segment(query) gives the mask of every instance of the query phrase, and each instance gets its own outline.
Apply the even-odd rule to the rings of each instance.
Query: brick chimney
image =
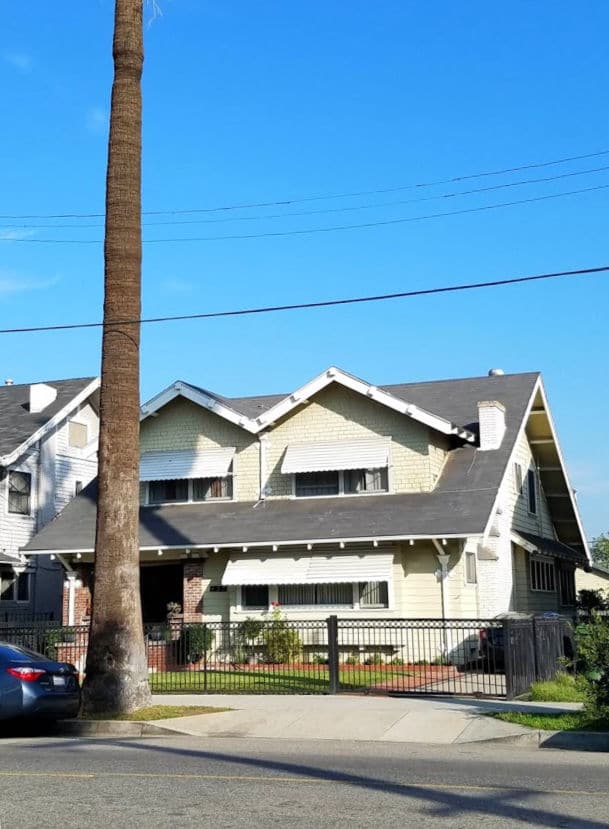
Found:
[[[483,401],[478,403],[479,425],[479,449],[482,451],[495,450],[500,448],[505,432],[506,427],[505,420],[505,408],[503,404],[497,401]]]

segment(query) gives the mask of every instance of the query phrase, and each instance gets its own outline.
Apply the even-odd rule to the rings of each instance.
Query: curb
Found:
[[[548,749],[556,749],[578,751],[609,752],[609,732],[563,731],[551,731],[531,730],[530,733],[517,734],[478,740],[469,742],[514,745],[520,745]]]
[[[155,736],[176,736],[188,734],[176,729],[166,728],[147,721],[140,722],[132,721],[98,720],[66,720],[57,723],[57,736],[84,737],[132,737]]]

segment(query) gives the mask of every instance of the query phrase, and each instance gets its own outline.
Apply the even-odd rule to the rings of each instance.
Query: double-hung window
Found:
[[[30,473],[13,470],[9,472],[8,483],[8,512],[16,514],[27,515],[31,515],[31,499],[32,477]]]
[[[559,583],[561,604],[565,606],[572,606],[576,604],[575,575],[573,569],[562,567],[559,570]]]

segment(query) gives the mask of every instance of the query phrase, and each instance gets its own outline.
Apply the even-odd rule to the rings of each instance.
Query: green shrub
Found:
[[[360,664],[360,658],[359,653],[354,652],[347,656],[344,661],[344,664],[349,665],[356,665]]]
[[[609,719],[609,619],[603,618],[593,611],[590,621],[576,628],[576,637],[578,656],[578,667],[585,681],[586,710],[590,715],[600,719]]]
[[[206,624],[192,624],[183,627],[181,633],[179,643],[179,652],[187,663],[194,663],[199,661],[213,646],[215,636],[213,631]]]
[[[570,674],[560,673],[551,681],[533,683],[531,690],[531,698],[533,701],[556,702],[580,702],[585,700],[585,694],[581,687],[581,683]]]
[[[397,666],[402,666],[405,664],[404,660],[400,657],[395,657],[391,660],[391,664]]]
[[[328,664],[329,660],[328,657],[321,654],[313,654],[310,660],[312,664],[319,665],[323,665]]]
[[[286,621],[282,616],[278,606],[272,609],[270,621],[266,623],[262,634],[262,638],[265,646],[265,653],[267,661],[271,663],[287,663],[295,660],[302,652],[302,642],[296,630],[289,627]]]
[[[384,663],[385,660],[383,654],[376,652],[366,657],[364,661],[364,665],[372,665],[372,666],[385,664]]]

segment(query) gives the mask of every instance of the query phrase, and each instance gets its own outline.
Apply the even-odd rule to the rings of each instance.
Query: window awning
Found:
[[[234,447],[227,448],[215,448],[200,450],[155,451],[143,453],[140,462],[140,481],[148,481],[193,478],[209,478],[224,477],[228,475],[235,451]]]
[[[393,555],[383,553],[357,555],[346,554],[328,555],[324,554],[292,557],[271,555],[264,557],[259,555],[243,556],[228,561],[222,579],[222,584],[228,586],[263,585],[351,583],[362,581],[390,581],[393,561]]]
[[[287,448],[282,465],[282,473],[287,474],[306,472],[380,468],[388,465],[390,438],[368,438],[346,441],[327,441],[292,444]]]

